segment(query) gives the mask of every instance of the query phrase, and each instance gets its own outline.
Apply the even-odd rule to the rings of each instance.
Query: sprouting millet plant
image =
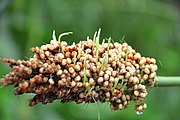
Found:
[[[147,89],[149,87],[154,87],[156,80],[156,72],[158,68],[156,64],[156,60],[154,58],[144,57],[139,53],[134,50],[131,46],[125,43],[112,42],[111,38],[104,40],[102,44],[99,43],[100,39],[100,29],[91,40],[88,36],[86,41],[81,41],[76,44],[68,45],[66,41],[61,41],[61,36],[71,34],[70,32],[61,34],[57,40],[54,31],[50,44],[45,44],[40,47],[31,48],[30,50],[33,52],[33,56],[27,60],[17,60],[12,59],[2,58],[1,59],[4,63],[8,63],[12,70],[9,74],[3,76],[0,80],[3,87],[10,85],[14,85],[14,95],[20,95],[26,93],[33,93],[34,97],[29,101],[29,106],[33,106],[39,103],[46,104],[51,103],[55,100],[59,100],[63,103],[70,102],[82,103],[109,102],[112,110],[121,110],[126,108],[130,106],[130,102],[133,101],[136,103],[135,110],[139,112],[143,111],[147,106],[144,101],[148,94]]]

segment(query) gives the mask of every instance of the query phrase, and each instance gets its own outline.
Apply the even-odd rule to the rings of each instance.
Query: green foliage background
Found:
[[[56,36],[63,32],[71,31],[75,34],[62,38],[70,44],[73,42],[77,42],[80,40],[86,39],[86,36],[93,36],[94,32],[102,27],[101,38],[106,38],[111,36],[115,41],[120,41],[125,34],[125,41],[144,56],[148,56],[156,58],[159,66],[158,75],[174,76],[180,75],[179,69],[180,69],[180,18],[180,4],[179,0],[0,0],[0,57],[5,57],[19,59],[25,59],[33,54],[29,50],[30,47],[39,46],[50,41],[51,37],[52,31],[56,29]],[[28,106],[27,100],[33,96],[31,95],[23,95],[18,97],[13,94],[12,86],[0,89],[0,120],[63,120],[97,120],[97,104],[87,104],[77,105],[73,103],[62,104],[58,101],[48,105],[43,105],[39,104],[32,108]],[[111,111],[108,104],[100,104],[101,114],[101,120],[127,120],[131,119],[136,120],[142,119],[151,120],[179,120],[180,102],[180,88],[176,87],[163,88],[157,87],[158,88],[149,89],[149,94],[146,100],[148,107],[144,114],[140,116],[136,115],[133,109],[133,102],[130,108],[122,111]],[[0,77],[9,72],[8,66],[0,62]]]

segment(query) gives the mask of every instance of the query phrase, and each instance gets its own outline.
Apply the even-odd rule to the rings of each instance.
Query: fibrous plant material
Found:
[[[109,38],[107,44],[105,40],[104,40],[103,44],[99,44],[100,31],[96,33],[92,41],[89,37],[86,41],[81,41],[76,44],[68,45],[66,41],[61,41],[62,34],[57,41],[56,39],[54,31],[53,36],[53,40],[50,41],[50,44],[46,44],[39,47],[31,48],[31,50],[34,54],[30,59],[26,60],[18,60],[2,58],[3,63],[9,63],[12,70],[9,74],[6,75],[1,78],[1,82],[3,87],[10,85],[14,85],[14,95],[20,95],[26,93],[34,93],[35,95],[29,102],[29,106],[33,106],[39,103],[46,104],[51,103],[55,100],[59,100],[63,103],[69,102],[84,103],[109,102],[112,110],[121,110],[127,108],[132,100],[136,103],[135,110],[139,112],[143,111],[147,106],[144,102],[147,95],[147,87],[153,87],[156,81],[156,73],[157,69],[156,60],[153,58],[146,57],[142,57],[140,53],[136,52],[133,48],[126,43],[110,42],[113,40]]]

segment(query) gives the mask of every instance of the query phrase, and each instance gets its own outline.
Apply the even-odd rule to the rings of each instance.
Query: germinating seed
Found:
[[[87,41],[81,41],[76,44],[69,45],[64,41],[60,41],[62,34],[60,36],[58,42],[53,34],[53,38],[50,42],[50,44],[46,44],[39,47],[32,48],[31,50],[34,54],[28,61],[22,60],[15,61],[14,59],[0,58],[5,63],[9,63],[12,70],[9,74],[3,76],[0,80],[3,87],[10,85],[14,85],[14,90],[15,95],[19,95],[25,93],[34,93],[35,95],[29,102],[29,106],[33,106],[39,103],[46,104],[51,103],[55,100],[60,100],[62,103],[75,101],[74,102],[78,103],[86,102],[89,103],[93,103],[98,101],[105,102],[109,102],[112,110],[121,110],[126,108],[130,106],[130,102],[132,101],[136,102],[135,110],[139,112],[144,110],[147,106],[144,101],[148,94],[147,90],[147,86],[153,87],[155,83],[156,73],[158,68],[156,64],[156,60],[154,58],[144,57],[138,52],[135,51],[131,46],[126,43],[111,43],[112,39],[108,38],[108,43],[99,44],[99,31],[97,35],[95,33],[94,39],[91,40],[89,37]]]

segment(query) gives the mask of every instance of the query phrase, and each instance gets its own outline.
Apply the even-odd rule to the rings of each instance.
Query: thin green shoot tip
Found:
[[[109,37],[108,42],[108,54],[109,56],[109,51],[110,47],[111,37]]]
[[[114,91],[118,84],[119,80],[119,78],[115,78],[115,84],[114,84],[112,93],[114,94]]]
[[[87,71],[85,67],[84,68],[84,77],[83,81],[84,83],[88,81],[87,75]]]
[[[121,40],[124,41],[125,40],[125,36],[124,34]]]
[[[98,33],[96,39],[97,40],[98,39],[99,41],[100,38],[101,28],[99,28]]]
[[[65,36],[72,34],[74,33],[72,32],[67,32],[60,34],[58,38],[59,43],[60,42],[62,37]]]
[[[56,38],[55,31],[54,29],[53,31],[52,38],[54,40],[58,40]]]
[[[77,52],[76,52],[73,59],[74,69],[76,64],[77,58]]]

